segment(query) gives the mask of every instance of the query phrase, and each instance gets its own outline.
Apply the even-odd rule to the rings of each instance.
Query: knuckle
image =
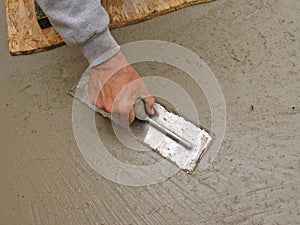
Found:
[[[97,108],[105,110],[103,106],[100,102],[98,102],[95,104],[97,107]]]
[[[112,106],[110,104],[106,104],[108,105],[105,105],[104,110],[109,113],[112,113]]]

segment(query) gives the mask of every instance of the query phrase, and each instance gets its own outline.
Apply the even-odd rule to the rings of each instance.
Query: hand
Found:
[[[154,114],[153,106],[154,102],[154,98],[150,94],[146,85],[142,80],[134,68],[128,63],[123,54],[120,52],[107,61],[93,68],[92,71],[89,82],[89,95],[91,103],[111,114],[115,116],[125,124],[130,124],[134,121],[135,117],[133,109],[133,106],[137,98],[143,99],[146,107],[146,112],[150,115]]]

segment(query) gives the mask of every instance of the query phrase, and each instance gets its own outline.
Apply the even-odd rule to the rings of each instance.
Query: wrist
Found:
[[[96,34],[84,43],[80,45],[81,50],[84,55],[87,59],[90,65],[90,66],[94,67],[107,61],[115,55],[120,51],[120,47],[113,37],[112,36],[108,28],[101,33],[100,34]]]

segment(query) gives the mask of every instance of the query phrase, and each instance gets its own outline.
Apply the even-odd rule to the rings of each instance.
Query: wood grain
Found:
[[[9,50],[12,55],[21,55],[39,52],[51,49],[65,44],[60,36],[52,27],[44,29],[41,29],[36,19],[34,4],[34,0],[6,0],[6,9],[7,29]],[[124,26],[135,23],[140,22],[153,17],[171,12],[184,7],[205,2],[209,2],[213,0],[157,0],[153,1],[147,0],[102,0],[102,4],[108,13],[111,21],[110,26],[111,29]]]

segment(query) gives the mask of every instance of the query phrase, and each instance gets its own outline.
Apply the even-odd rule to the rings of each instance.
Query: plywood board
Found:
[[[41,29],[36,19],[36,15],[34,5],[34,0],[6,0],[6,9],[7,27],[9,51],[13,55],[28,54],[47,50],[64,44],[63,40],[56,31],[52,27],[44,29]],[[111,29],[124,26],[135,23],[163,14],[191,5],[205,2],[209,2],[213,0],[134,0],[102,0],[102,4],[110,16],[110,27]]]

